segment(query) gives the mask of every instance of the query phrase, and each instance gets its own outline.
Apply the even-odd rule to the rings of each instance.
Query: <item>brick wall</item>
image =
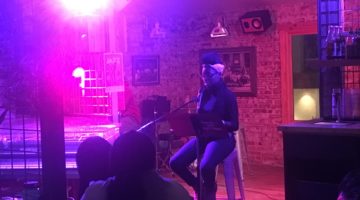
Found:
[[[244,46],[257,46],[257,97],[238,97],[241,124],[245,127],[250,161],[256,163],[282,165],[282,135],[276,128],[281,122],[281,97],[279,37],[279,26],[285,24],[307,23],[305,22],[317,20],[317,12],[316,3],[309,4],[308,1],[292,1],[287,4],[285,0],[282,5],[278,4],[269,6],[252,8],[240,5],[231,12],[220,12],[204,14],[198,13],[186,16],[180,15],[163,14],[156,12],[126,12],[128,49],[124,56],[126,78],[131,81],[131,55],[160,55],[160,84],[153,86],[141,86],[133,87],[134,93],[139,102],[148,96],[156,94],[167,96],[172,102],[172,108],[180,105],[189,97],[195,96],[200,82],[198,77],[199,67],[199,49],[226,48]],[[5,66],[18,65],[13,59],[21,51],[25,49],[24,44],[19,42],[14,35],[24,33],[20,39],[28,42],[27,46],[36,46],[28,39],[39,33],[31,24],[33,20],[31,9],[23,9],[22,20],[4,12],[0,16],[0,60],[0,76],[4,78]],[[271,13],[273,24],[266,32],[258,35],[247,35],[242,33],[238,18],[246,12],[261,9],[268,9]],[[231,36],[222,38],[210,38],[209,34],[219,16],[223,16]],[[166,30],[166,37],[161,39],[152,39],[148,38],[148,32],[153,26],[153,21],[160,21],[160,26]],[[15,4],[21,2],[24,8],[34,6],[28,2],[16,0],[11,3],[4,4],[2,9],[9,7],[16,8]],[[355,0],[345,0],[347,9],[358,5]],[[346,18],[358,19],[358,14]],[[24,24],[20,31],[18,24]],[[34,0],[34,5],[41,0]]]
[[[231,36],[219,38],[210,38],[209,34],[214,25],[216,19],[219,15],[214,13],[204,14],[198,14],[190,16],[172,16],[168,14],[163,16],[140,13],[136,14],[127,14],[127,22],[128,50],[125,56],[125,73],[130,81],[131,77],[131,55],[160,55],[160,84],[155,86],[141,86],[133,87],[134,93],[139,102],[148,96],[156,94],[166,96],[172,100],[172,108],[184,102],[186,97],[195,96],[200,83],[198,76],[199,68],[199,49],[224,48],[247,46],[256,46],[257,50],[257,97],[239,97],[238,100],[241,124],[245,127],[250,162],[274,165],[282,165],[282,135],[276,128],[281,122],[281,95],[279,41],[278,26],[282,24],[293,24],[317,20],[316,4],[308,4],[301,2],[293,2],[289,4],[252,8],[235,12],[229,12],[219,16],[223,16]],[[247,11],[259,10],[268,9],[271,13],[273,24],[266,32],[258,35],[247,35],[242,33],[238,19],[242,15]],[[158,19],[161,25],[166,31],[166,37],[161,39],[150,39],[147,34],[147,25],[151,27],[150,22]]]
[[[204,14],[198,13],[190,15],[180,15],[162,14],[158,12],[126,12],[128,49],[124,56],[126,78],[131,82],[131,55],[160,55],[160,84],[153,86],[141,86],[133,87],[134,93],[139,102],[148,96],[154,94],[167,96],[172,102],[172,108],[182,104],[187,98],[195,96],[200,83],[198,76],[199,70],[199,49],[224,48],[247,46],[257,46],[257,97],[238,97],[241,124],[245,127],[250,162],[275,165],[282,165],[282,135],[276,128],[281,122],[281,97],[279,37],[279,26],[285,24],[297,24],[317,20],[317,12],[316,3],[309,4],[308,1],[293,1],[289,3],[279,4],[268,6],[252,8],[238,5],[242,8],[233,8],[232,12],[220,12]],[[24,43],[19,46],[20,42],[8,32],[15,30],[16,34],[25,33],[20,40],[28,41],[27,46],[33,47],[30,38],[38,33],[33,26],[30,9],[23,9],[22,18],[20,22],[6,15],[1,15],[0,27],[7,27],[0,30],[1,73],[3,77],[5,73],[4,65],[10,66],[14,60],[6,61],[16,55],[17,49],[24,50]],[[271,13],[273,24],[266,32],[258,35],[247,35],[242,33],[238,18],[246,12],[261,9],[268,9]],[[227,27],[231,36],[222,38],[210,38],[209,34],[219,16],[223,16]],[[166,31],[166,37],[161,39],[151,39],[148,32],[157,20]],[[347,6],[355,5],[355,0],[346,0]],[[24,25],[21,30],[16,28],[19,23]],[[21,1],[24,7],[32,6]],[[42,2],[37,0],[33,2]]]
[[[281,95],[279,41],[278,26],[282,24],[293,24],[316,20],[316,4],[307,4],[303,2],[292,1],[288,4],[251,8],[239,8],[237,12],[227,12],[219,16],[225,17],[225,21],[231,36],[220,38],[210,38],[209,34],[215,23],[219,13],[185,15],[157,14],[126,12],[128,49],[124,56],[125,72],[128,80],[131,81],[131,55],[160,55],[160,84],[153,86],[138,86],[132,88],[138,102],[150,95],[163,95],[171,99],[172,107],[180,105],[188,98],[196,95],[200,82],[198,77],[199,69],[199,49],[224,48],[247,46],[256,46],[257,50],[257,97],[238,97],[241,124],[245,127],[246,137],[249,150],[250,162],[275,165],[282,165],[282,137],[276,126],[281,123]],[[259,10],[260,9],[269,9],[274,23],[266,32],[258,35],[247,35],[242,33],[238,19],[242,15],[247,11]],[[152,27],[152,22],[160,20],[160,26],[166,30],[166,37],[161,39],[152,39],[148,38],[148,32]],[[32,32],[30,25],[24,31]],[[1,37],[0,42],[8,41]],[[27,12],[23,15],[26,18]],[[27,24],[26,19],[23,24]]]

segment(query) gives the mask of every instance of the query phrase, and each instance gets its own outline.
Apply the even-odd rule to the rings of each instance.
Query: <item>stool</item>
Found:
[[[246,159],[248,158],[247,155],[247,148],[245,139],[244,128],[240,128],[240,130],[235,132],[236,146],[236,147],[232,153],[223,161],[224,171],[225,182],[228,198],[230,200],[235,200],[234,172],[234,168],[236,174],[240,193],[241,197],[241,200],[245,200],[244,181],[243,174],[242,149],[241,147],[243,147],[245,151],[244,152],[246,155]],[[247,165],[249,169],[249,167],[248,160],[247,161]]]
[[[158,144],[157,151],[157,170],[159,170],[162,168],[163,168],[169,171],[173,171],[170,168],[168,163],[169,163],[170,158],[173,154],[172,149],[172,143],[174,139],[175,135],[171,132],[167,132],[169,133],[165,133],[157,134],[157,146]],[[161,147],[161,145],[166,145],[166,147]]]
[[[156,145],[155,144],[157,156],[156,157],[156,168],[159,172],[162,168],[170,172],[174,175],[169,165],[169,161],[171,157],[173,154],[173,149],[172,151],[173,146],[173,142],[177,142],[180,138],[177,137],[170,128],[170,127],[167,121],[161,121],[163,122],[158,122],[155,127],[155,131]]]

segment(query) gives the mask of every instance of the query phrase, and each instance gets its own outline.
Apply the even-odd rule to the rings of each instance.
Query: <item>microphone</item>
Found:
[[[1,113],[0,118],[0,125],[5,119],[6,115],[8,111],[8,109],[6,109]]]
[[[201,99],[203,95],[205,88],[205,86],[202,86],[199,90],[197,96],[192,99],[193,101],[191,102],[197,102],[198,103]]]
[[[197,97],[193,97],[190,101],[191,102],[198,102],[199,98],[199,96],[195,96]]]
[[[199,98],[199,96],[194,96],[190,98],[188,95],[184,100],[185,104],[187,104],[191,103],[198,102]]]

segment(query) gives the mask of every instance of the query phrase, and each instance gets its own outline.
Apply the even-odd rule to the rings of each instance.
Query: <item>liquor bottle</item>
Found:
[[[336,27],[335,41],[336,45],[335,54],[335,58],[341,59],[345,58],[345,35],[341,25]]]
[[[354,58],[360,58],[360,29],[358,29],[355,31],[354,40]]]
[[[334,59],[342,58],[341,57],[341,45],[340,30],[340,26],[333,26],[333,33],[330,40],[331,40],[335,41],[333,43],[332,56],[330,56]]]
[[[328,26],[328,31],[327,36],[325,41],[326,49],[326,53],[327,59],[332,59],[334,55],[335,46],[334,33],[335,27],[333,26]]]
[[[351,59],[354,58],[354,50],[355,52],[354,47],[355,49],[354,40],[354,35],[355,35],[353,30],[351,27],[350,30],[347,34],[345,40],[346,38],[346,45],[345,56],[347,59]]]

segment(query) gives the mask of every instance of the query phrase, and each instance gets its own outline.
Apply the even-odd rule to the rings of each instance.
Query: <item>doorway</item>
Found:
[[[299,23],[301,24],[283,25],[279,26],[280,46],[280,52],[281,74],[281,93],[282,115],[282,123],[286,123],[294,121],[294,89],[293,84],[294,86],[293,77],[293,53],[292,51],[293,47],[292,40],[293,36],[310,35],[316,35],[318,31],[317,26],[317,21],[311,21],[313,22]]]
[[[293,94],[294,116],[293,120],[309,120],[321,117],[320,116],[319,95],[319,70],[317,67],[311,66],[307,64],[307,60],[314,59],[318,59],[317,42],[317,34],[307,34],[305,35],[296,35],[292,36],[292,65],[293,87]]]

